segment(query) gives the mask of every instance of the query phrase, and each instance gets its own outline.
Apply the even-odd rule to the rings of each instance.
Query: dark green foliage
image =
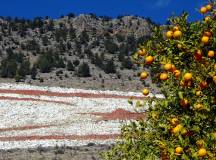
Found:
[[[15,74],[16,76],[17,65],[16,61],[14,59],[10,60],[8,59],[4,59],[3,61],[2,59],[1,66],[1,77],[6,78],[14,78]]]
[[[51,57],[47,56],[40,56],[39,60],[37,65],[38,65],[39,70],[40,68],[40,72],[45,73],[49,73],[50,72],[53,65],[52,66],[53,62],[53,59]]]
[[[56,29],[55,34],[55,38],[58,43],[60,40],[61,39],[63,39],[65,42],[67,37],[68,32],[67,34],[67,29],[63,27],[59,29]]]
[[[76,67],[77,66],[80,64],[80,61],[78,60],[74,60],[73,63]]]
[[[73,13],[69,13],[67,16],[70,18],[74,18],[76,15]]]
[[[25,78],[26,75],[30,74],[30,64],[29,60],[24,60],[20,65],[17,72],[18,72],[18,73],[21,78]]]
[[[7,54],[7,58],[6,59],[10,60],[14,60],[19,63],[23,63],[22,62],[24,58],[24,55],[21,53],[14,53],[12,49],[10,48],[9,48],[6,50]]]
[[[67,64],[67,70],[70,71],[74,71],[75,69],[75,68],[72,62],[70,61],[68,61]]]
[[[45,46],[49,45],[49,40],[47,36],[43,36],[42,39],[42,44]]]
[[[108,60],[105,65],[104,68],[105,73],[109,74],[110,73],[116,73],[116,67],[114,63],[114,60],[112,59],[110,60]]]
[[[118,33],[117,35],[116,33],[116,39],[117,37],[118,42],[123,42],[125,40],[125,36],[124,38],[123,34]]]
[[[81,44],[85,44],[89,42],[89,35],[88,35],[86,30],[83,30],[80,35],[79,38]]]
[[[42,53],[39,58],[37,64],[38,67],[42,73],[49,73],[54,67],[59,68],[64,68],[65,66],[63,59],[59,57],[59,55],[51,50],[48,51],[43,53]]]
[[[22,78],[26,77],[24,76],[28,74],[29,74],[29,70],[30,64],[29,60],[25,59],[22,53],[14,53],[12,49],[10,48],[5,51],[7,51],[7,55],[1,62],[1,77],[6,78],[13,78],[17,75],[18,75]]]
[[[106,41],[105,39],[104,46],[105,44],[105,48],[109,53],[113,54],[117,52],[118,51],[118,47],[116,43],[112,40],[111,39],[107,39]]]
[[[104,57],[102,53],[100,57],[98,53],[96,53],[92,59],[92,64],[96,64],[94,65],[97,66],[102,69],[104,68],[104,63],[103,65],[104,59]]]
[[[36,28],[42,28],[43,26],[43,22],[42,17],[35,17],[32,23],[32,27],[33,29]]]
[[[123,68],[132,69],[133,65],[133,64],[130,58],[128,57],[129,58],[125,58],[122,62],[122,66]]]
[[[76,38],[76,31],[72,26],[69,30],[69,35],[71,40],[74,40],[72,39]]]
[[[40,46],[36,40],[34,39],[29,41],[28,41],[26,45],[26,49],[31,51],[36,50],[40,50]]]
[[[36,79],[37,73],[37,69],[35,65],[34,65],[31,70],[31,77],[34,81]]]
[[[88,64],[84,62],[78,67],[78,69],[77,73],[79,77],[90,77],[91,76],[90,73],[90,69]]]

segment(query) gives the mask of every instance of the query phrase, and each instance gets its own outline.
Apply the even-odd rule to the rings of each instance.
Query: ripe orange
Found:
[[[195,104],[194,107],[195,110],[202,110],[204,108],[203,104],[199,103],[197,104]]]
[[[206,16],[205,18],[205,22],[207,22],[212,18],[210,16]]]
[[[171,124],[175,126],[177,125],[179,121],[178,120],[177,118],[172,118],[171,120]]]
[[[211,134],[213,135],[212,136],[216,139],[216,132],[215,132]]]
[[[148,77],[148,73],[144,71],[144,73],[143,71],[140,75],[140,79],[144,80],[145,79]]]
[[[173,37],[176,38],[180,38],[182,36],[182,32],[178,30],[177,30],[173,33]]]
[[[194,55],[194,57],[197,61],[201,61],[203,56],[202,49],[201,51],[200,49],[196,51]]]
[[[205,142],[203,141],[205,140],[201,139],[197,141],[196,142],[197,146],[199,147],[203,147]]]
[[[177,78],[179,78],[181,74],[180,70],[175,70],[174,72],[174,76]]]
[[[209,50],[211,51],[208,51],[208,56],[209,58],[213,58],[215,56],[215,52],[213,50]]]
[[[214,83],[216,83],[216,75],[212,77],[214,78],[213,79]]]
[[[175,149],[175,153],[180,154],[184,153],[183,152],[183,148],[182,147],[178,147]]]
[[[176,134],[180,132],[182,130],[183,126],[180,124],[177,125],[177,126],[172,129],[172,133]]]
[[[140,49],[138,52],[139,57],[140,56],[142,56],[146,55],[146,50],[144,49]]]
[[[161,73],[160,75],[160,79],[165,81],[166,80],[168,79],[168,74],[166,73]]]
[[[177,47],[178,49],[182,49],[182,45],[181,44],[177,44]]]
[[[216,62],[214,65],[214,69],[216,69]]]
[[[143,92],[143,95],[147,96],[149,94],[149,90],[147,89],[143,89],[142,94]]]
[[[184,99],[180,100],[180,105],[184,107],[188,107],[189,105],[189,101],[187,99]]]
[[[147,56],[145,60],[146,64],[152,64],[154,60],[155,59],[151,56]]]
[[[208,87],[208,83],[205,81],[201,81],[200,85],[199,85],[201,89],[206,89]]]
[[[201,148],[200,150],[199,148],[198,155],[200,157],[205,157],[207,154],[207,152],[205,148]]]
[[[185,81],[189,81],[192,80],[192,73],[185,73],[184,78]]]
[[[173,72],[177,69],[176,68],[174,64],[173,63],[170,71]]]
[[[174,26],[173,29],[175,31],[179,30],[179,26]]]
[[[170,71],[172,68],[172,64],[168,63],[164,65],[164,69],[168,71]]]
[[[209,37],[204,35],[201,40],[202,43],[204,44],[208,44],[209,42]]]
[[[196,91],[195,95],[196,93],[196,96],[201,96],[202,92],[200,91]]]
[[[209,5],[206,5],[207,10],[210,11],[211,11],[213,7],[212,4],[207,4]]]
[[[205,7],[201,7],[200,10],[201,13],[203,14],[207,13],[208,9]]]
[[[206,36],[211,37],[212,35],[213,34],[209,31],[205,31],[204,34]]]
[[[173,36],[173,31],[167,31],[166,34],[167,39],[168,38],[172,38]]]
[[[181,134],[186,135],[184,134],[188,133],[187,129],[183,127],[181,130]]]

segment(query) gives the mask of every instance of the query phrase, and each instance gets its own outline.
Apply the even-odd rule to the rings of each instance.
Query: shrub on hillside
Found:
[[[84,62],[80,65],[79,65],[78,69],[77,74],[79,77],[90,77],[91,76],[90,73],[90,69],[88,64]]]

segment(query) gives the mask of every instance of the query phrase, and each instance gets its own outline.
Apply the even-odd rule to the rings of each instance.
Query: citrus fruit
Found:
[[[200,150],[199,148],[198,155],[200,157],[205,157],[207,154],[207,152],[205,148],[201,148]]]
[[[196,142],[197,146],[199,147],[203,147],[205,142],[203,141],[205,140],[201,139],[197,141]]]
[[[180,100],[180,105],[186,108],[187,107],[189,106],[189,101],[187,99],[184,99]]]
[[[204,35],[201,40],[203,44],[208,44],[209,42],[209,37]]]
[[[147,56],[145,60],[146,64],[152,64],[154,60],[155,59],[151,56]]]
[[[201,7],[200,10],[201,13],[204,14],[208,12],[208,9],[205,7]]]
[[[183,127],[181,124],[178,124],[177,126],[172,129],[172,133],[176,134],[180,132]]]
[[[171,124],[175,126],[178,124],[178,119],[176,118],[172,118],[171,120]]]
[[[172,38],[173,36],[173,31],[167,31],[166,36],[168,38]]]
[[[172,64],[168,63],[164,65],[164,69],[168,71],[172,69]]]
[[[185,81],[189,81],[192,80],[192,73],[185,73],[183,78],[184,78]]]
[[[166,80],[168,79],[168,74],[166,73],[161,73],[160,75],[160,79],[165,81]]]
[[[211,11],[213,7],[212,4],[208,4],[207,6],[206,4],[207,11]]]
[[[140,75],[140,79],[144,80],[145,79],[148,77],[148,73],[144,71],[144,73],[143,71]]]
[[[179,78],[181,74],[180,70],[175,70],[174,72],[174,76],[177,78]]]
[[[213,58],[215,56],[215,52],[213,50],[209,50],[211,51],[208,51],[208,56],[209,58]]]
[[[180,38],[182,36],[182,32],[178,30],[174,32],[173,35],[174,38]]]
[[[142,56],[146,55],[146,50],[144,49],[140,49],[138,52],[139,57],[140,56]]]
[[[178,147],[175,149],[175,153],[180,154],[184,153],[183,152],[183,148],[182,147]]]
[[[149,90],[147,89],[143,89],[142,94],[143,92],[143,95],[147,96],[149,94]]]

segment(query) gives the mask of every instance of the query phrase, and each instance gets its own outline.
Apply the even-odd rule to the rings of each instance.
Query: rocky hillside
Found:
[[[73,87],[95,89],[99,88],[123,90],[138,90],[142,85],[137,77],[138,71],[137,67],[132,64],[130,56],[136,49],[138,44],[150,36],[153,25],[150,20],[138,17],[130,16],[125,16],[114,19],[107,17],[98,17],[93,14],[76,16],[70,14],[58,19],[42,18],[38,17],[33,20],[29,20],[14,18],[0,18],[0,82],[25,82],[39,85],[43,85]]]

